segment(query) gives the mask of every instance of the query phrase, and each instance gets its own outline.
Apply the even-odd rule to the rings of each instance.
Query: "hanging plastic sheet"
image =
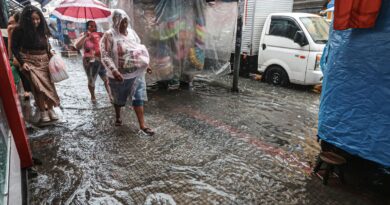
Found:
[[[204,37],[205,26],[204,11],[204,2],[200,0],[191,1],[171,0],[162,0],[158,1],[135,1],[135,9],[134,13],[135,19],[145,19],[145,21],[135,21],[135,29],[143,38],[143,42],[148,45],[149,51],[152,57],[151,64],[154,74],[149,81],[174,80],[177,82],[184,76],[183,73],[191,71],[202,71],[204,63],[204,48],[205,44]]]
[[[233,32],[236,16],[236,3],[232,2],[217,1],[215,5],[208,4],[203,0],[184,1],[180,0],[135,0],[133,9],[134,25],[135,30],[141,38],[142,42],[148,47],[151,57],[151,67],[153,70],[153,75],[149,76],[148,83],[160,81],[192,81],[193,77],[198,74],[211,73],[220,73],[223,68],[227,69],[227,63],[230,59],[231,47],[231,42],[233,42]]]
[[[390,63],[390,1],[383,1],[382,7],[375,27],[371,29],[351,29],[343,31],[336,31],[332,30],[327,48],[324,53],[322,63],[322,69],[324,74],[323,87],[319,116],[319,125],[318,130],[320,138],[350,153],[386,166],[390,168],[390,71],[389,67]]]
[[[206,40],[205,57],[206,55],[205,64],[205,74],[212,76],[216,74],[221,74],[226,71],[230,72],[230,61],[233,45],[235,41],[235,34],[234,30],[236,25],[237,15],[237,2],[225,0],[226,1],[217,1],[213,4],[209,4],[205,9],[206,29]]]

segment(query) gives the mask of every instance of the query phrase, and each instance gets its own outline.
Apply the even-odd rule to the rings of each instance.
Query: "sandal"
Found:
[[[115,126],[118,126],[116,127],[121,126],[122,126],[122,120],[121,119],[117,119],[115,122]]]
[[[141,129],[141,130],[150,136],[152,136],[156,133],[150,128],[145,128]]]

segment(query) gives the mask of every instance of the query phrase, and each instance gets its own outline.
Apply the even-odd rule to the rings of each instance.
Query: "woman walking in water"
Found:
[[[150,135],[154,135],[153,130],[147,127],[144,120],[144,103],[147,99],[145,76],[145,71],[151,74],[151,70],[149,67],[149,54],[145,46],[141,44],[138,36],[135,31],[128,27],[130,20],[127,14],[122,10],[114,10],[112,16],[113,24],[111,29],[105,33],[101,41],[101,47],[102,63],[108,69],[109,84],[111,89],[116,116],[115,126],[119,126],[122,125],[121,112],[121,107],[125,106],[128,98],[132,99],[132,104],[138,120],[139,124],[141,130]]]
[[[52,107],[59,106],[60,102],[54,83],[51,81],[48,64],[52,55],[50,52],[50,45],[47,38],[51,35],[42,13],[38,8],[28,5],[23,9],[19,25],[15,29],[12,36],[12,51],[15,57],[18,61],[21,67],[23,73],[30,81],[35,101],[39,110],[39,121],[44,123],[53,120],[58,120],[58,117]]]
[[[79,38],[75,44],[76,49],[83,49],[83,64],[88,80],[88,88],[90,92],[91,96],[91,101],[96,104],[95,87],[95,83],[98,74],[103,81],[106,89],[106,90],[111,100],[110,90],[108,81],[107,72],[101,62],[100,55],[101,57],[100,50],[100,46],[99,42],[103,34],[97,31],[97,24],[93,21],[89,21],[86,23],[87,31],[83,36]]]

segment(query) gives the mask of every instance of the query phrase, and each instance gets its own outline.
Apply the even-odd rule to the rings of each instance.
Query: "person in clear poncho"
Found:
[[[144,118],[144,101],[147,101],[145,74],[146,72],[151,73],[151,70],[149,66],[149,55],[148,51],[144,45],[142,45],[138,36],[129,26],[130,19],[126,13],[122,10],[117,9],[112,12],[112,28],[105,33],[102,38],[100,43],[102,63],[108,71],[109,83],[111,90],[113,104],[115,109],[116,117],[115,125],[118,126],[122,125],[121,114],[121,107],[125,106],[128,99],[132,100],[132,104],[137,117],[139,124],[141,130],[150,135],[155,133],[145,125]]]

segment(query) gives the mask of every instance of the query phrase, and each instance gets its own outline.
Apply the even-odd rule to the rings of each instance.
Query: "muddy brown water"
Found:
[[[87,88],[87,81],[79,58],[65,59],[68,64],[70,78],[57,86],[62,102],[61,111],[61,120],[58,124],[42,128],[32,129],[30,137],[34,156],[44,163],[33,168],[39,175],[29,180],[30,204],[88,204],[92,205],[119,204],[305,204],[365,204],[370,203],[358,197],[352,192],[341,192],[339,188],[323,187],[317,178],[310,176],[310,168],[319,149],[316,139],[317,114],[320,96],[305,88],[282,88],[246,79],[240,79],[241,92],[237,94],[231,93],[229,89],[230,77],[223,77],[211,82],[197,80],[192,91],[184,89],[169,91],[164,90],[148,91],[149,101],[146,105],[146,121],[158,133],[151,138],[138,131],[135,115],[129,107],[124,108],[124,125],[119,128],[113,126],[114,114],[101,81],[97,81],[98,105],[91,104]]]

